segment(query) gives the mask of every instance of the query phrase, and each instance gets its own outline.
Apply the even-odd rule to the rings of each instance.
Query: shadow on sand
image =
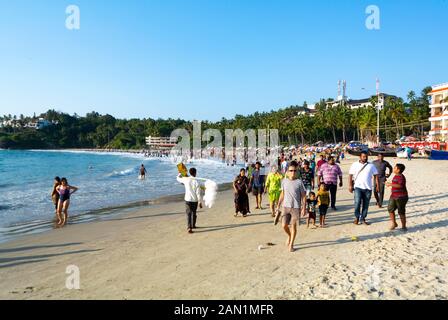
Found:
[[[0,258],[0,269],[3,268],[12,267],[20,265],[39,262],[46,261],[50,258],[60,256],[70,255],[83,253],[87,253],[100,251],[103,249],[91,249],[89,250],[81,250],[65,252],[61,253],[49,254],[45,254],[29,256],[16,257],[6,258]]]

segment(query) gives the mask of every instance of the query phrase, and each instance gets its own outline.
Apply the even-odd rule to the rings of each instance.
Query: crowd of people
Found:
[[[235,216],[241,215],[246,218],[251,212],[249,194],[253,195],[255,203],[255,210],[263,210],[263,197],[268,197],[270,213],[276,226],[280,221],[287,238],[286,243],[290,251],[294,252],[294,244],[297,234],[297,226],[304,218],[309,229],[328,228],[326,221],[329,209],[333,212],[337,211],[337,197],[338,189],[343,187],[343,173],[339,164],[346,158],[343,150],[331,150],[325,153],[309,152],[304,154],[282,153],[273,166],[258,162],[251,164],[247,163],[240,171],[233,181]],[[348,181],[348,189],[354,196],[354,225],[370,225],[367,219],[372,192],[379,208],[383,208],[385,187],[392,188],[388,209],[392,231],[398,227],[394,213],[398,211],[403,230],[406,231],[406,206],[408,199],[404,164],[398,164],[394,167],[379,154],[374,162],[368,162],[368,152],[362,152],[358,160],[350,166]],[[185,202],[188,233],[193,233],[196,226],[198,208],[202,208],[202,192],[204,188],[196,177],[198,171],[194,168],[190,168],[189,173],[179,173],[177,181],[185,186]],[[79,189],[70,185],[66,178],[55,177],[51,195],[55,206],[56,222],[58,226],[66,226],[68,219],[68,211],[70,204],[70,196]],[[139,179],[145,179],[148,171],[142,164],[139,170]],[[390,183],[386,181],[394,174]]]
[[[249,194],[252,193],[256,205],[254,210],[263,210],[262,203],[263,195],[267,195],[269,199],[270,212],[274,220],[275,226],[281,219],[283,228],[288,237],[287,244],[290,251],[294,251],[294,243],[297,233],[297,226],[301,220],[306,218],[308,228],[314,229],[327,227],[326,219],[329,208],[334,212],[338,210],[336,206],[338,188],[343,187],[343,174],[339,164],[346,157],[343,151],[322,154],[308,153],[302,158],[290,156],[283,154],[278,158],[278,164],[271,166],[268,175],[263,169],[262,163],[258,162],[240,170],[239,174],[233,182],[235,207],[235,218],[241,213],[244,218],[250,213]],[[378,208],[383,208],[385,187],[392,187],[392,193],[388,208],[392,230],[398,227],[395,218],[395,213],[397,209],[402,223],[402,230],[406,232],[406,205],[408,198],[406,179],[403,173],[406,167],[402,164],[397,164],[394,169],[384,158],[381,153],[374,162],[368,162],[368,152],[362,152],[358,160],[351,165],[349,172],[348,184],[349,190],[354,196],[354,225],[370,225],[367,219],[370,202],[373,192]],[[393,172],[395,176],[391,182],[386,182]]]
[[[281,221],[282,227],[287,236],[286,244],[289,251],[295,252],[294,244],[297,234],[297,227],[302,219],[306,219],[307,229],[327,228],[326,218],[329,210],[337,211],[337,195],[338,189],[343,187],[343,173],[339,164],[346,158],[343,150],[333,150],[326,153],[307,152],[303,157],[292,154],[281,154],[276,164],[268,166],[259,161],[243,167],[233,181],[235,217],[240,214],[246,218],[251,212],[249,195],[253,194],[255,205],[255,210],[263,210],[263,197],[267,196],[269,200],[269,209],[276,226]],[[376,200],[376,204],[379,208],[383,207],[385,186],[393,189],[388,208],[392,231],[398,227],[395,216],[397,210],[402,224],[402,230],[406,232],[406,206],[408,199],[405,177],[403,173],[406,167],[402,164],[397,164],[394,168],[379,154],[374,162],[368,162],[368,152],[362,152],[358,160],[352,164],[349,171],[348,184],[349,192],[354,194],[354,225],[370,225],[367,219],[372,192]],[[201,188],[196,178],[196,169],[192,168],[188,177],[178,176],[177,180],[185,186],[185,196],[188,232],[192,233],[196,227],[197,215],[197,208],[201,206]],[[386,181],[393,174],[395,175],[391,182]]]

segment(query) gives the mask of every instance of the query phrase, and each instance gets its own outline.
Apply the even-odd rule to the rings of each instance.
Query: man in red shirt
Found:
[[[322,154],[319,156],[321,157],[319,161],[317,163],[317,171],[319,171],[321,167],[325,162],[326,164],[325,156],[326,155]]]
[[[406,179],[403,173],[406,167],[402,164],[397,164],[394,168],[393,172],[395,175],[391,183],[386,183],[387,186],[392,188],[392,193],[389,202],[388,210],[392,224],[390,230],[395,230],[398,226],[395,217],[395,211],[398,210],[402,226],[402,231],[407,231],[406,222],[406,205],[408,201],[408,194],[406,186]]]

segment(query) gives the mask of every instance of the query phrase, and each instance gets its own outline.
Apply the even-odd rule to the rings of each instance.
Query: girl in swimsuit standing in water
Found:
[[[68,210],[70,203],[70,198],[71,194],[72,194],[78,190],[78,188],[73,186],[69,185],[66,178],[62,178],[61,180],[61,184],[60,185],[56,187],[56,191],[59,193],[58,216],[58,225],[63,226],[67,223],[68,217]],[[63,213],[64,215],[61,214]]]
[[[59,196],[59,194],[56,189],[60,184],[61,182],[61,180],[58,176],[54,178],[54,182],[52,191],[51,195],[53,203],[55,206],[55,215],[57,220],[59,220],[58,217]]]

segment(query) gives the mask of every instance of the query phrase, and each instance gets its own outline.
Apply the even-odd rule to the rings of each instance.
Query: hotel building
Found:
[[[437,85],[432,87],[432,91],[428,94],[431,96],[431,106],[430,104],[431,111],[431,115],[429,119],[431,123],[431,128],[429,133],[430,141],[434,142],[438,141],[440,142],[444,142],[448,141],[448,82],[443,84]]]

